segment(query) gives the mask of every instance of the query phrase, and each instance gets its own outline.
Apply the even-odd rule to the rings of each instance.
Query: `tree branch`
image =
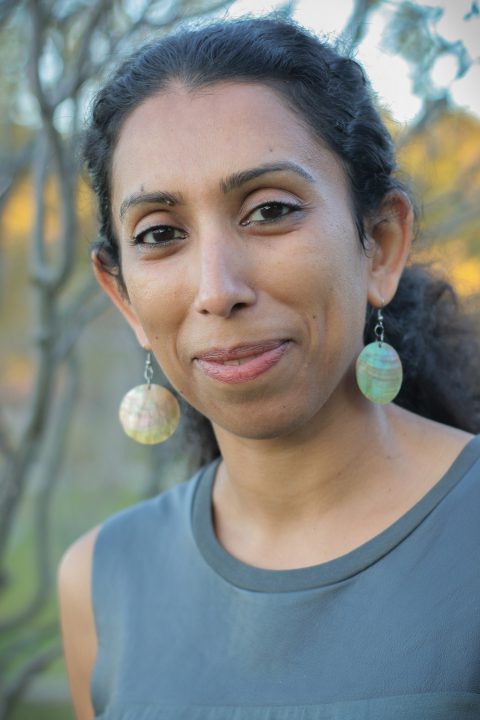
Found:
[[[46,22],[41,10],[40,3],[31,0],[32,31],[31,78],[32,90],[36,97],[39,105],[42,121],[57,170],[57,184],[61,217],[61,236],[60,240],[61,256],[58,269],[42,278],[42,282],[48,283],[53,292],[61,289],[70,275],[74,264],[74,256],[76,225],[76,219],[74,197],[74,182],[72,173],[63,151],[61,138],[53,123],[53,107],[49,102],[44,92],[39,75],[39,67],[42,54]]]
[[[355,0],[353,11],[346,25],[340,34],[337,44],[347,54],[352,52],[360,44],[364,37],[366,31],[366,27],[368,16],[377,6],[381,4],[381,0]]]
[[[52,105],[57,106],[67,98],[74,97],[77,93],[85,80],[89,77],[88,56],[91,49],[91,38],[92,34],[99,23],[104,13],[111,4],[111,0],[96,0],[84,27],[81,38],[80,46],[75,56],[74,69],[65,78],[62,82],[57,92],[52,98]]]
[[[15,8],[17,4],[17,0],[3,0],[0,4],[0,25],[3,25],[7,23],[11,13]]]
[[[56,345],[54,354],[57,361],[62,361],[71,351],[80,334],[87,325],[106,310],[109,306],[110,302],[107,296],[98,291],[91,298],[89,304],[80,306],[75,314],[70,317],[70,321],[64,324],[64,331],[60,336]]]
[[[2,176],[0,180],[1,185],[0,190],[0,215],[2,214],[12,191],[16,183],[25,172],[31,161],[33,148],[34,146],[33,141],[29,141],[17,155],[14,159],[2,163]]]
[[[5,422],[0,410],[0,452],[7,458],[11,459],[13,455],[14,451],[14,443],[9,430],[6,426]]]
[[[57,483],[63,458],[65,454],[67,435],[73,410],[78,396],[79,386],[79,367],[77,357],[71,353],[71,349],[66,365],[67,375],[66,387],[60,401],[58,409],[53,415],[50,444],[46,457],[41,465],[42,469],[41,476],[39,481],[41,489],[36,502],[34,515],[34,525],[37,577],[37,586],[33,596],[24,608],[19,611],[16,615],[0,623],[0,632],[7,632],[16,627],[21,627],[42,609],[51,592],[51,576],[49,524],[52,494]]]
[[[28,686],[35,677],[51,665],[57,658],[61,656],[62,650],[61,644],[57,642],[52,647],[40,652],[25,664],[14,678],[8,685],[3,694],[3,707],[0,707],[0,714],[4,717],[8,717],[12,711],[15,705],[23,694]]]
[[[5,649],[0,658],[0,677],[7,677],[8,667],[12,667],[16,665],[20,657],[27,652],[31,653],[31,648],[36,645],[44,646],[58,637],[59,628],[57,619],[51,622],[46,622],[43,626],[37,627],[38,626],[21,629],[25,631],[20,633],[14,627],[15,632],[13,642],[9,642],[5,645]],[[8,631],[6,631],[4,637],[8,635]]]
[[[34,176],[35,218],[32,240],[31,267],[31,277],[34,283],[38,286],[48,288],[51,283],[51,276],[45,261],[45,205],[44,200],[46,179],[47,177],[48,148],[43,134],[39,134],[37,140],[33,172]]]
[[[23,493],[29,468],[36,457],[42,436],[46,428],[46,420],[51,402],[51,392],[56,369],[52,358],[55,332],[55,309],[50,286],[49,270],[45,262],[44,233],[44,191],[47,157],[45,148],[40,139],[37,148],[35,179],[36,213],[32,252],[33,256],[36,297],[35,310],[37,314],[37,323],[38,368],[26,423],[13,454],[6,461],[0,481],[0,568],[4,565],[3,561],[8,539],[16,508]]]

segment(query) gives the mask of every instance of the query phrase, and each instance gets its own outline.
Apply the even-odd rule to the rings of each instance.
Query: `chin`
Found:
[[[295,435],[309,428],[315,414],[310,408],[301,410],[291,406],[267,412],[245,414],[244,418],[237,413],[234,422],[229,418],[223,418],[219,422],[213,421],[214,427],[218,428],[221,433],[226,433],[249,440],[273,440]]]

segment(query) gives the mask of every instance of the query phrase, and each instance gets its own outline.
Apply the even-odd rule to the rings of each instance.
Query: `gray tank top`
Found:
[[[395,720],[466,720],[480,717],[480,438],[472,439],[442,479],[410,510],[386,530],[348,554],[320,565],[292,570],[268,570],[251,567],[232,557],[217,541],[212,523],[211,496],[217,462],[200,471],[189,481],[114,516],[104,523],[96,541],[93,569],[93,603],[99,646],[92,682],[92,696],[96,717],[102,720]]]

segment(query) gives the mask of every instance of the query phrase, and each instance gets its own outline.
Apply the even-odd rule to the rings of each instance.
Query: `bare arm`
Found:
[[[58,574],[58,588],[60,607],[60,614],[66,665],[77,720],[93,720],[94,716],[90,695],[90,679],[97,651],[97,640],[91,600],[91,573],[94,543],[99,529],[95,528],[75,542],[65,553],[60,564]]]

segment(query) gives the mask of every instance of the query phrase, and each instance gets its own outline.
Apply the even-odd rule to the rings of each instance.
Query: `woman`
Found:
[[[101,212],[101,235],[92,255],[96,278],[132,326],[141,346],[154,354],[178,395],[201,414],[216,438],[203,452],[216,460],[190,481],[110,519],[72,545],[61,565],[59,580],[65,654],[78,719],[248,719],[472,718],[480,716],[480,573],[478,563],[480,476],[480,377],[476,362],[477,342],[448,285],[406,265],[412,239],[413,213],[409,197],[396,178],[392,142],[374,107],[361,68],[291,23],[269,19],[249,19],[182,31],[145,47],[125,63],[96,98],[86,144],[86,157]],[[377,354],[387,353],[387,382],[368,384]],[[362,352],[365,344],[373,351],[373,359]]]

